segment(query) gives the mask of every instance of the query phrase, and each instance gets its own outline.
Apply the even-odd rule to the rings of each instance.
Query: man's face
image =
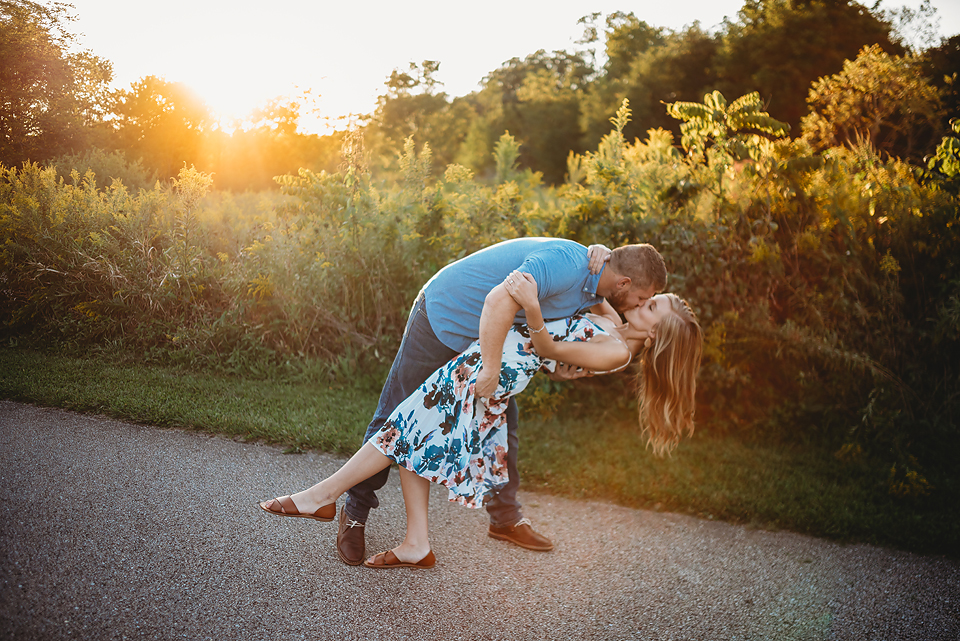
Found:
[[[646,288],[636,287],[625,287],[616,291],[607,299],[617,312],[622,313],[637,307],[647,300],[653,297],[655,293],[654,288],[651,286]]]

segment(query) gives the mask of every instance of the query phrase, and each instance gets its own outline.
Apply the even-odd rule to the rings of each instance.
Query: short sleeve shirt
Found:
[[[423,288],[428,318],[437,337],[447,346],[459,352],[465,350],[479,335],[479,323],[485,297],[514,270],[531,274],[537,282],[540,305],[545,320],[565,318],[586,310],[603,301],[596,293],[600,276],[589,274],[587,248],[572,240],[550,238],[521,238],[503,242],[486,248],[448,265],[439,271]],[[514,322],[527,322],[521,309]]]

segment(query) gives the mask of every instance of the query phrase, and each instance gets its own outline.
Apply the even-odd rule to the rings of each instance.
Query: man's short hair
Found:
[[[664,259],[656,249],[650,244],[633,244],[619,247],[613,250],[609,262],[609,266],[616,274],[630,278],[632,288],[638,286],[644,288],[652,286],[655,292],[662,292],[666,287],[667,273]]]

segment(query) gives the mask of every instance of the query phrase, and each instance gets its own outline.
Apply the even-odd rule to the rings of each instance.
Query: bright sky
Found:
[[[439,79],[450,96],[466,95],[477,88],[483,76],[513,57],[522,58],[538,50],[572,50],[583,31],[577,19],[590,12],[631,12],[651,25],[677,29],[698,20],[705,30],[718,26],[727,15],[734,20],[743,0],[679,0],[648,2],[490,0],[468,4],[447,0],[367,1],[293,0],[269,3],[259,0],[163,0],[159,2],[132,2],[128,0],[67,0],[74,5],[78,20],[73,26],[82,46],[113,62],[116,88],[127,88],[142,76],[155,75],[191,86],[213,111],[229,117],[240,117],[272,98],[310,90],[320,95],[317,106],[327,117],[373,112],[377,95],[385,92],[384,82],[394,68],[406,68],[409,62],[440,60]],[[960,33],[960,1],[933,0],[944,37]],[[920,0],[885,0],[884,7],[919,6]]]

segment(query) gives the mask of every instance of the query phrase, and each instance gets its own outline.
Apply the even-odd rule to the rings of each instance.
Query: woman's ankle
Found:
[[[431,547],[428,541],[415,544],[404,541],[393,552],[402,560],[409,562],[416,562],[422,559],[431,551]]]
[[[336,502],[338,496],[334,496],[329,492],[325,491],[317,486],[315,486],[292,496],[296,504],[298,497],[302,501],[318,508]]]

